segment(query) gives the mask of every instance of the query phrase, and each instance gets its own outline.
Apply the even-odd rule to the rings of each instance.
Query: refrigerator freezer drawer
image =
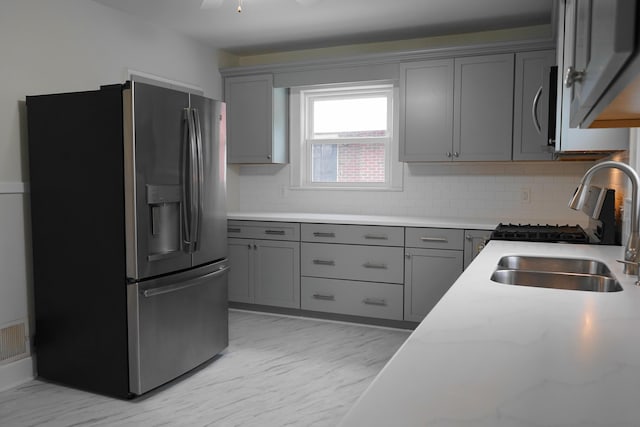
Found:
[[[146,282],[132,284],[128,286],[130,389],[131,393],[139,395],[170,381],[207,361],[227,347],[228,343],[227,276],[228,265],[227,260],[210,265]]]

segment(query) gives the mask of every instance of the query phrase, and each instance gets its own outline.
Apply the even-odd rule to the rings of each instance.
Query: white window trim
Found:
[[[306,110],[303,104],[303,92],[318,89],[356,88],[356,92],[359,90],[380,87],[380,84],[363,84],[350,83],[346,84],[291,88],[290,93],[290,130],[289,134],[290,164],[290,181],[291,189],[320,190],[402,191],[403,177],[403,164],[399,160],[398,138],[399,108],[399,91],[397,85],[393,85],[392,107],[390,112],[391,118],[391,129],[390,140],[386,147],[385,157],[386,161],[386,183],[347,183],[343,184],[329,183],[311,183],[307,171],[310,170],[311,155],[307,152],[309,145],[304,143],[306,139],[304,134],[305,130],[302,125],[302,118]],[[370,141],[381,142],[376,138],[361,138],[362,142]],[[336,140],[326,140],[327,143],[335,144]],[[322,143],[324,140],[315,140],[314,143]]]

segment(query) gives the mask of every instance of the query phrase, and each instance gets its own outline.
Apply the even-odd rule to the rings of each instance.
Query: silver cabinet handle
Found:
[[[229,270],[230,266],[224,266],[215,271],[209,273],[205,275],[189,281],[179,284],[149,289],[142,292],[144,297],[150,297],[163,294],[174,292],[202,284],[202,280],[215,277],[220,275]]]
[[[385,234],[367,234],[363,237],[366,239],[373,240],[388,240],[388,236]]]
[[[313,232],[313,236],[316,237],[322,237],[333,238],[335,237],[335,233],[333,232]]]
[[[230,233],[240,233],[241,231],[241,229],[239,228],[229,228],[226,230]]]
[[[266,231],[265,229],[265,234],[270,235],[285,235],[285,231],[283,230],[271,230],[267,229]]]
[[[582,81],[585,75],[586,74],[584,70],[576,70],[573,66],[569,66],[566,70],[565,74],[564,83],[565,87],[569,88],[573,86],[574,83]]]
[[[313,264],[318,265],[322,265],[333,266],[335,265],[335,261],[333,260],[328,260],[314,259],[313,262]]]
[[[373,298],[366,298],[362,301],[364,304],[371,305],[382,306],[386,306],[387,304],[385,299]]]
[[[387,269],[387,265],[383,263],[376,263],[366,262],[366,263],[362,265],[366,268],[375,269]]]
[[[458,158],[460,154],[458,153],[460,152],[454,152],[453,155],[455,158]]]
[[[542,94],[543,87],[541,86],[540,86],[534,98],[532,105],[532,109],[531,111],[533,123],[535,127],[538,134],[542,134],[542,129],[538,118],[537,109],[540,98]]]
[[[335,296],[333,295],[317,294],[313,294],[312,296],[314,299],[330,301],[334,301],[335,300]]]
[[[444,243],[448,242],[448,239],[447,238],[439,237],[421,237],[420,240],[424,242],[439,242]]]
[[[449,159],[450,158],[452,157],[452,153],[451,152],[447,152],[446,155]]]

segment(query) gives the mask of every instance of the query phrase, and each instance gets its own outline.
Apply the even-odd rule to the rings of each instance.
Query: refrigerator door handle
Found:
[[[189,109],[185,107],[184,111],[183,122],[185,123],[183,136],[182,155],[181,173],[182,189],[182,201],[181,205],[182,217],[181,221],[184,234],[183,242],[188,248],[191,244],[191,239],[189,223],[189,208],[187,204],[189,188],[189,160],[190,156],[189,154],[191,129],[191,125],[189,117]]]
[[[197,203],[196,199],[197,185],[197,173],[195,173],[197,151],[196,150],[196,145],[195,126],[193,117],[188,108],[185,108],[185,119],[187,123],[187,137],[185,142],[185,146],[183,160],[183,210],[185,217],[185,237],[184,242],[187,247],[187,252],[193,252],[196,240],[195,229],[197,218]]]
[[[202,130],[200,122],[199,114],[197,109],[191,109],[194,122],[196,153],[197,186],[196,190],[197,196],[196,202],[197,212],[195,216],[196,221],[193,239],[194,241],[194,250],[198,250],[201,231],[202,219],[202,215],[204,210],[203,199],[204,175],[204,161],[202,137]]]

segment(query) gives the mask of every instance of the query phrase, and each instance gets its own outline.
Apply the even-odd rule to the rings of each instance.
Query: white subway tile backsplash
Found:
[[[289,189],[289,165],[278,169],[243,166],[229,174],[230,189],[239,193],[229,198],[235,205],[230,205],[230,210],[245,211],[308,212],[354,214],[477,218],[504,221],[533,220],[551,222],[585,223],[586,219],[583,214],[570,210],[567,206],[567,202],[585,171],[591,166],[592,162],[528,162],[523,163],[489,162],[485,163],[433,164],[411,164],[404,168],[404,186],[402,191],[334,191]],[[523,200],[523,190],[528,190],[530,201]]]

